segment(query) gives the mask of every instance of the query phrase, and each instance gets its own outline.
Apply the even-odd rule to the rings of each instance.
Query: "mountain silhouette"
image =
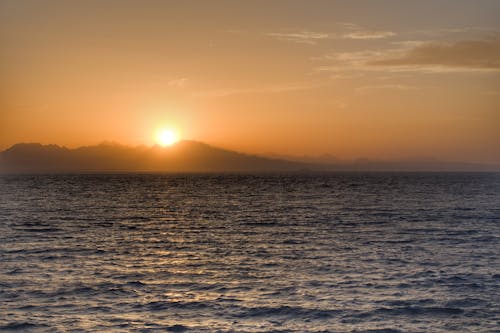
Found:
[[[70,149],[56,145],[44,145],[37,143],[26,143],[16,144],[0,153],[0,170],[4,173],[49,173],[72,172],[231,172],[272,171],[293,171],[307,168],[307,164],[270,158],[260,157],[214,147],[206,144],[194,141],[182,141],[174,145],[166,148],[157,146],[149,147],[144,146],[132,147],[111,143]]]
[[[311,158],[303,157],[298,160],[282,155],[278,158],[274,156],[269,157],[251,155],[215,147],[204,143],[193,141],[182,141],[174,145],[166,148],[157,146],[149,147],[143,146],[131,147],[114,143],[105,143],[94,146],[88,146],[71,149],[56,145],[44,145],[37,143],[24,143],[16,144],[0,153],[0,173],[67,173],[90,172],[264,172],[329,171],[500,171],[500,166],[483,164],[448,162],[432,159],[424,159],[393,161],[375,161],[367,159],[360,159],[352,161],[343,161],[329,156],[317,158]]]

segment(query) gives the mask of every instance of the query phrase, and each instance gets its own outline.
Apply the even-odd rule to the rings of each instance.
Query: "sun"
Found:
[[[174,144],[179,141],[179,137],[177,133],[173,130],[167,129],[162,129],[157,132],[156,139],[157,144],[158,144],[165,147],[166,146],[170,146]]]

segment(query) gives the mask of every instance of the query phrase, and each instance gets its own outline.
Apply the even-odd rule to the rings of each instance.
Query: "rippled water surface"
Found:
[[[0,331],[67,332],[105,331],[128,332],[498,332],[500,325],[500,174],[383,174],[264,175],[101,175],[5,176],[0,179]]]

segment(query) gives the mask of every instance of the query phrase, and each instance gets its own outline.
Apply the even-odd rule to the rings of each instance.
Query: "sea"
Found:
[[[371,332],[386,333],[409,332],[500,332],[500,173],[360,173],[217,174],[125,174],[5,175],[0,177],[0,332]]]

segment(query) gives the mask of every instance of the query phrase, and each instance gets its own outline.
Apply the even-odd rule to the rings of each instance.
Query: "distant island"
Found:
[[[5,174],[30,173],[68,173],[91,172],[310,172],[333,171],[500,171],[500,166],[480,164],[447,162],[436,160],[378,161],[374,161],[363,159],[352,161],[343,161],[335,159],[281,157],[251,155],[215,147],[199,142],[186,140],[169,147],[151,146],[129,147],[121,144],[109,143],[72,149],[56,145],[44,145],[37,143],[22,143],[16,144],[0,153],[0,172]]]

